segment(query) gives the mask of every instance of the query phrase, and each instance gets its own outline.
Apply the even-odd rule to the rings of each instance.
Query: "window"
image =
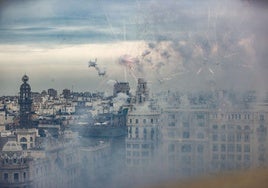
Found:
[[[174,127],[175,126],[175,122],[171,122],[170,121],[169,126],[173,126]]]
[[[241,147],[242,148],[240,144],[237,144],[237,152],[241,152],[242,151]]]
[[[221,152],[225,152],[226,150],[226,146],[227,145],[223,144],[221,146]]]
[[[145,140],[147,137],[147,132],[146,128],[144,128],[143,133]]]
[[[233,134],[229,134],[228,136],[228,140],[229,142],[233,142],[235,138],[235,135]]]
[[[168,116],[172,119],[175,119],[175,114],[171,114]]]
[[[218,150],[218,145],[214,144],[213,145],[212,151],[213,150],[215,152],[219,151]]]
[[[168,147],[168,152],[174,152],[175,150],[175,145],[173,144],[169,144]]]
[[[205,115],[204,117],[204,114],[197,114],[197,119],[204,119]]]
[[[146,119],[143,119],[143,123],[146,124]]]
[[[181,151],[184,152],[191,152],[191,145],[187,144],[186,144],[182,146]]]
[[[138,151],[134,151],[133,154],[133,156],[138,157],[140,156],[140,153]]]
[[[199,138],[197,139],[203,139],[204,138],[204,134],[202,133],[198,133],[197,137]]]
[[[212,137],[213,141],[218,141],[218,135],[217,134],[213,134],[213,139]]]
[[[218,160],[219,159],[219,155],[217,154],[213,154],[212,158],[213,156],[213,160]]]
[[[239,143],[242,139],[241,133],[237,133],[237,140]]]
[[[250,145],[244,145],[244,152],[250,152]]]
[[[250,135],[249,134],[245,134],[244,140],[245,142],[249,142],[250,140]]]
[[[218,129],[218,125],[213,125],[213,129],[216,130]]]
[[[189,132],[183,132],[183,138],[189,138],[190,136]]]
[[[147,151],[143,151],[142,154],[143,157],[145,157],[149,156],[149,152]]]
[[[135,120],[136,124],[140,123],[139,122],[138,119]]]
[[[127,144],[127,148],[131,148],[131,144]]]
[[[203,153],[204,148],[203,145],[198,145],[197,150],[199,153]]]
[[[200,127],[204,127],[205,123],[204,125],[204,122],[199,122],[198,125]]]
[[[142,144],[142,148],[144,149],[148,149],[149,148],[149,144]]]
[[[132,119],[129,119],[129,123],[131,124],[132,123]]]
[[[155,139],[154,138],[154,129],[152,127],[151,132],[151,140]]]
[[[19,174],[18,173],[14,173],[14,179],[15,183],[17,181],[19,181]]]
[[[234,152],[234,145],[232,144],[228,144],[228,150],[227,148],[228,152]]]
[[[26,179],[26,172],[23,173],[23,178]]]
[[[226,141],[226,136],[227,135],[223,134],[221,136],[221,141]]]
[[[229,154],[228,157],[228,159],[233,161],[234,159],[234,154]]]
[[[139,136],[139,130],[137,126],[135,130],[136,138],[140,137]]]
[[[24,137],[23,136],[20,140],[20,142],[27,142],[27,139]]]
[[[152,124],[154,122],[152,118],[151,121]]]
[[[8,173],[4,173],[4,180],[7,181],[8,181]]]
[[[250,127],[248,125],[243,128],[248,131],[250,130]]]
[[[183,122],[183,127],[185,128],[189,128],[189,123],[187,122]]]
[[[171,138],[175,138],[175,132],[173,131],[169,131],[168,133],[168,137]]]
[[[244,159],[245,161],[249,161],[250,159],[250,155],[244,155]]]
[[[139,144],[133,144],[133,148],[135,149],[139,149],[139,147],[140,149]]]
[[[262,113],[260,116],[260,120],[263,121],[264,121],[264,115]]]

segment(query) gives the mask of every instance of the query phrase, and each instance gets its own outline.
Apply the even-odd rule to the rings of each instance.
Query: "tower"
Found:
[[[149,100],[149,91],[147,87],[147,83],[144,79],[140,78],[138,79],[138,83],[136,91],[136,103],[138,104],[142,104],[147,101]]]
[[[32,110],[31,109],[32,105],[31,92],[31,88],[29,84],[27,82],[29,79],[30,78],[26,75],[25,74],[22,78],[23,83],[20,87],[19,106],[20,104],[20,121],[19,121],[21,129],[22,128],[32,128],[33,125],[31,119],[31,114]]]

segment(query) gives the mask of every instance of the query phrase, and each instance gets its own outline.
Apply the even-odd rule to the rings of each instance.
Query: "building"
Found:
[[[25,74],[22,78],[23,83],[20,87],[19,106],[20,104],[20,118],[19,123],[21,128],[31,128],[33,127],[32,120],[32,103],[31,92],[31,88],[29,84],[27,83],[29,79],[30,78],[26,75]]]
[[[157,155],[158,144],[159,138],[159,111],[153,110],[150,106],[149,96],[149,92],[147,88],[147,83],[143,79],[139,79],[136,94],[134,98],[133,105],[132,109],[129,111],[127,121],[127,128],[128,132],[126,140],[126,167],[137,175],[145,174],[151,170],[154,163],[154,159]],[[141,173],[135,173],[137,169]]]
[[[143,104],[144,102],[149,100],[149,91],[147,87],[147,83],[143,78],[139,78],[138,81],[136,92],[136,94],[134,98],[132,99],[134,100],[133,103],[139,104]]]
[[[117,82],[114,84],[113,95],[115,97],[116,97],[118,93],[126,93],[124,94],[129,95],[130,87],[128,82]]]
[[[47,93],[50,97],[55,98],[57,97],[57,90],[53,89],[54,88],[50,88],[50,90],[49,88]]]
[[[29,165],[30,161],[31,161],[27,155],[22,149],[22,147],[14,140],[10,140],[6,142],[6,143],[3,147],[0,156],[0,163],[1,161],[0,170],[0,187],[19,187],[24,188],[31,187],[33,182],[31,181],[30,176],[30,170]]]
[[[65,99],[69,99],[71,96],[71,91],[68,89],[64,89],[62,92],[62,94]]]
[[[208,110],[204,109],[195,109],[173,108],[166,108],[161,115],[161,126],[160,130],[161,138],[161,153],[163,153],[163,156],[161,156],[163,163],[163,167],[162,167],[168,176],[175,177],[187,177],[201,175],[208,172],[208,160],[209,156],[208,154],[209,150],[208,143],[209,145],[208,132],[208,120],[209,114]]]
[[[164,155],[161,156],[163,165],[162,168],[168,175],[182,178],[227,171],[236,170],[240,170],[263,167],[267,166],[267,137],[267,119],[268,111],[267,104],[261,103],[251,102],[251,104],[240,104],[240,100],[230,103],[225,99],[224,105],[221,99],[216,99],[216,103],[209,105],[204,101],[213,101],[209,96],[206,100],[204,97],[194,97],[191,95],[187,103],[183,102],[176,105],[172,104],[168,105],[162,110],[159,130],[161,136],[159,149]]]

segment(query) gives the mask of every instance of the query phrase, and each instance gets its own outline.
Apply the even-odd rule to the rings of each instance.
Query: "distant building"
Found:
[[[19,123],[21,128],[32,128],[33,124],[32,123],[32,101],[33,103],[31,96],[31,88],[29,84],[27,83],[29,79],[30,78],[26,75],[24,75],[22,79],[23,83],[20,87],[19,106],[20,104],[20,118]]]
[[[115,97],[116,97],[118,93],[126,93],[124,94],[129,95],[130,87],[128,82],[117,82],[114,84],[113,95]]]
[[[18,187],[22,188],[26,187],[30,187],[32,186],[32,182],[30,178],[30,168],[29,166],[30,160],[27,155],[27,153],[23,152],[22,147],[15,141],[8,141],[3,147],[1,152],[0,153],[0,183],[0,187]]]
[[[161,115],[161,126],[160,130],[161,138],[161,149],[160,153],[162,153],[162,165],[164,166],[163,171],[165,171],[168,176],[175,177],[187,177],[201,175],[208,172],[209,153],[209,149],[208,144],[209,144],[208,131],[208,122],[209,112],[205,109],[194,109],[172,108],[166,108]]]
[[[65,99],[69,99],[71,96],[71,91],[68,89],[64,89],[62,92],[62,94]]]
[[[134,103],[139,104],[145,103],[144,102],[149,100],[149,91],[147,87],[147,83],[143,78],[139,78],[138,81],[137,89],[136,90],[136,94],[134,99]]]
[[[53,89],[54,88],[50,88],[50,90],[49,88],[47,93],[50,97],[55,98],[57,97],[57,90]]]
[[[159,118],[160,112],[156,110],[150,108],[148,88],[147,90],[147,83],[143,79],[139,79],[137,88],[135,98],[132,109],[128,112],[127,124],[128,132],[126,140],[126,165],[129,170],[134,172],[139,169],[141,173],[140,175],[149,172],[155,161],[154,160],[157,155],[159,136]]]

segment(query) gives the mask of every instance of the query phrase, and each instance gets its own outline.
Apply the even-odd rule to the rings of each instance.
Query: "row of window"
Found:
[[[12,180],[12,176],[10,177],[9,175],[11,174],[7,173],[3,173],[3,180],[6,181],[12,181],[13,180],[14,182],[18,182],[19,180],[19,173],[13,173],[13,178]],[[23,172],[23,180],[27,179],[26,178],[26,172]]]
[[[132,159],[127,159],[127,164],[129,165],[133,164],[134,165],[139,165],[143,164],[144,165],[149,164],[149,159],[136,159],[130,160]]]
[[[136,151],[130,152],[132,151],[127,151],[127,156],[140,157],[140,156],[145,157],[149,157],[149,151],[141,151],[143,152]]]
[[[183,137],[185,139],[190,138],[190,132],[189,131],[185,131],[182,133],[182,139]],[[176,137],[176,133],[177,132],[171,131],[168,132],[168,137],[171,138],[175,138]],[[205,138],[205,134],[201,132],[197,133],[197,138],[200,139],[204,139]],[[179,135],[177,134],[180,138],[181,136],[181,135]]]
[[[211,118],[215,119],[219,118],[224,119],[226,119],[231,120],[229,119],[236,120],[247,119],[247,120],[251,119],[251,115],[249,114],[232,113],[230,114],[220,114],[214,113],[216,114],[212,114],[211,117]],[[264,116],[260,116],[260,119],[264,119]]]
[[[157,120],[155,120],[152,118],[150,119],[144,119],[143,118],[142,123],[145,124],[149,122],[152,124],[155,122],[157,122]],[[129,119],[129,123],[132,124],[133,123],[138,124],[139,123],[139,119],[133,119]],[[135,120],[135,122],[133,121]]]
[[[237,155],[231,154],[226,155],[224,154],[218,155],[220,154],[213,154],[212,159],[215,160],[235,160],[242,161],[242,156],[241,154]],[[244,161],[250,161],[250,155],[246,154],[244,156]]]
[[[178,152],[186,152],[184,153],[192,152],[192,145],[190,144],[182,144],[184,145],[180,146],[180,151]],[[175,152],[175,144],[169,144],[168,147],[168,151],[171,152]],[[203,153],[204,149],[204,146],[202,145],[198,145],[197,148],[197,152],[202,153]]]
[[[135,138],[139,138],[140,134],[139,133],[140,129],[142,129],[142,128],[136,127],[135,130],[135,134],[131,134],[133,133],[132,128],[133,127],[129,127],[129,135],[132,139],[132,136],[135,136]],[[149,129],[144,128],[143,129],[143,138],[147,139],[148,133],[147,134],[148,130]],[[150,133],[150,138],[153,139],[155,134],[155,130],[153,128],[151,129],[149,135]]]
[[[229,135],[223,134],[213,134],[212,136],[212,140],[215,141],[226,141],[233,142],[235,141],[240,142],[244,141],[242,142],[250,142],[250,135],[249,133],[245,133],[244,135],[241,133],[237,133],[235,138],[235,134],[227,134]]]
[[[222,125],[220,126],[215,124],[212,126],[213,130],[219,130],[219,126],[222,130],[226,130],[227,129],[232,131],[236,128],[238,130],[242,130],[242,126],[238,125],[234,126],[236,125]],[[246,131],[250,131],[250,126],[246,125],[245,127],[244,125],[244,130]]]
[[[126,146],[127,148],[140,149],[140,148],[145,149],[149,149],[151,145],[151,149],[155,148],[152,146],[154,145],[146,144],[127,144]]]
[[[221,151],[222,152],[236,152],[234,151],[238,152],[242,152],[242,146],[241,144],[237,144],[235,148],[235,145],[233,144],[227,144],[229,145],[221,144],[222,145],[213,144],[212,151],[215,152]],[[250,145],[246,144],[245,146],[244,144],[244,148],[243,152],[250,152]]]

